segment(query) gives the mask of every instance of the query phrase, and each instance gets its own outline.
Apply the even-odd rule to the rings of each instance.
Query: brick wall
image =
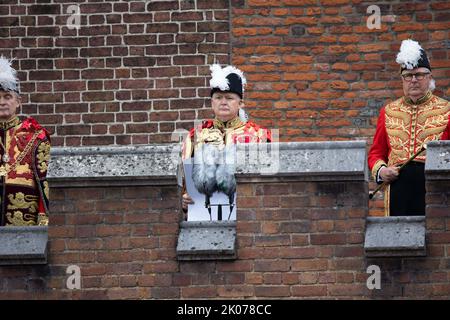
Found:
[[[178,214],[178,191],[175,185],[153,186],[78,188],[53,188],[53,212],[50,229],[49,265],[44,266],[0,266],[0,298],[104,299],[221,298],[415,298],[448,298],[450,294],[448,276],[450,272],[449,247],[448,183],[429,183],[427,187],[433,200],[428,208],[427,225],[428,256],[421,258],[366,259],[363,252],[365,221],[367,213],[367,184],[363,182],[294,182],[258,181],[238,182],[238,195],[239,218],[237,224],[237,261],[202,261],[180,262],[176,260],[178,224],[182,214]],[[71,265],[77,265],[81,268],[82,290],[68,290],[66,268]],[[381,290],[369,290],[366,286],[368,275],[365,270],[373,263],[381,267]]]
[[[380,107],[402,95],[401,83],[395,58],[402,40],[411,37],[421,42],[430,57],[439,95],[449,97],[449,72],[448,51],[450,3],[441,1],[353,1],[349,0],[329,1],[322,0],[288,1],[250,0],[241,2],[232,7],[232,37],[233,63],[242,66],[247,73],[251,87],[248,97],[251,115],[268,127],[280,127],[280,139],[292,141],[350,139],[372,137]],[[370,14],[366,13],[367,7],[375,4],[380,7],[382,16],[381,29],[370,30],[365,24]]]
[[[0,6],[0,54],[17,58],[13,66],[18,70],[22,85],[24,105],[21,112],[33,116],[53,133],[53,145],[77,146],[82,145],[119,145],[169,142],[171,133],[176,129],[192,127],[194,119],[209,117],[211,112],[203,106],[209,93],[207,89],[210,63],[229,63],[229,14],[228,1],[115,1],[54,1],[2,0]],[[81,14],[81,28],[70,30],[66,25],[74,11],[69,11],[69,6],[78,2]]]
[[[281,141],[294,141],[372,138],[379,108],[402,94],[394,59],[401,40],[411,37],[421,42],[429,54],[437,83],[437,95],[449,97],[448,36],[450,7],[446,1],[377,1],[383,17],[380,30],[366,28],[367,8],[373,1],[350,0],[328,1],[323,0],[287,1],[251,0],[115,1],[78,1],[81,14],[81,29],[71,31],[66,24],[70,18],[68,1],[58,0],[53,1],[5,0],[0,3],[0,53],[17,59],[14,65],[20,72],[25,103],[21,112],[34,116],[53,132],[53,145],[115,145],[169,142],[172,130],[191,127],[194,119],[202,119],[210,116],[208,96],[208,65],[214,62],[233,63],[244,70],[248,76],[247,109],[255,120],[268,127],[279,128]]]
[[[49,264],[44,266],[0,266],[0,299],[42,298],[59,299],[95,299],[162,298],[174,296],[174,289],[169,288],[178,268],[175,258],[175,249],[179,218],[177,207],[179,196],[176,185],[168,186],[98,188],[53,188],[51,225],[49,229]],[[71,265],[77,265],[81,268],[83,290],[69,290],[65,287],[68,276],[65,270]]]

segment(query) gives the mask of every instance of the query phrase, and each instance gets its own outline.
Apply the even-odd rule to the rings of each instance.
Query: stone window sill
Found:
[[[0,243],[3,243],[0,247],[0,265],[19,265],[42,264],[47,264],[48,226],[29,226],[31,227],[22,226],[20,227],[0,227]]]
[[[177,260],[219,260],[236,259],[236,221],[185,221],[180,223],[180,230],[177,247]]]
[[[426,256],[426,251],[425,236],[426,232],[424,216],[404,216],[400,217],[368,217],[366,228],[364,249],[367,257],[396,257],[419,256]]]

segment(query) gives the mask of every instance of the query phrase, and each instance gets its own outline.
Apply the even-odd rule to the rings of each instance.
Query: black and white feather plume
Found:
[[[223,68],[218,64],[212,64],[210,68],[212,78],[210,80],[210,85],[211,89],[216,88],[220,89],[222,91],[229,91],[230,87],[229,74],[235,74],[239,76],[241,80],[242,86],[242,93],[244,90],[244,88],[247,82],[245,77],[242,71],[238,69],[233,66],[228,66]]]
[[[424,51],[418,42],[410,39],[406,40],[403,40],[400,48],[400,52],[397,55],[396,62],[402,66],[402,68],[410,70],[418,67],[419,61],[424,53]]]
[[[0,88],[5,91],[14,91],[18,93],[19,93],[19,90],[17,74],[16,70],[12,67],[12,61],[9,60],[2,56],[0,56]]]

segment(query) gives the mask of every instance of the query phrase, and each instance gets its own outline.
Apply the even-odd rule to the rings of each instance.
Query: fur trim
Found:
[[[228,146],[221,150],[213,145],[205,144],[194,153],[194,162],[192,176],[195,186],[200,193],[210,196],[217,191],[225,193],[229,198],[232,204],[234,200],[234,194],[236,190],[235,169],[236,154],[235,145]]]
[[[221,191],[227,195],[231,198],[234,194],[236,190],[235,169],[236,153],[235,149],[235,145],[231,145],[226,147],[223,151],[223,157],[225,161],[221,162],[218,166],[216,172],[216,179],[219,191]]]
[[[194,153],[194,160],[193,165],[192,176],[196,189],[201,193],[210,196],[217,190],[216,173],[217,168],[217,164],[219,160],[220,154],[220,150],[212,145],[205,144]]]

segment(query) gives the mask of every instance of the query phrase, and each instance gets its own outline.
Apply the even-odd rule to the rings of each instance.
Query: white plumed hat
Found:
[[[403,40],[400,48],[400,52],[397,55],[396,62],[401,65],[401,71],[408,69],[410,70],[416,68],[423,67],[428,68],[431,72],[431,67],[427,56],[424,50],[417,41],[412,40],[408,38],[407,40]]]
[[[228,92],[232,92],[238,94],[243,99],[244,88],[247,82],[245,77],[242,71],[238,69],[233,66],[228,66],[221,68],[219,64],[214,64],[210,66],[211,76],[210,84],[211,92],[211,97],[215,91],[219,91]]]
[[[243,98],[244,92],[247,81],[242,71],[233,66],[227,66],[223,68],[218,64],[212,64],[210,68],[212,78],[210,79],[211,97],[216,91],[226,92],[230,92],[235,93],[239,95],[242,100]],[[248,120],[248,116],[244,110],[240,108],[238,113],[239,117],[243,123],[247,123]]]

